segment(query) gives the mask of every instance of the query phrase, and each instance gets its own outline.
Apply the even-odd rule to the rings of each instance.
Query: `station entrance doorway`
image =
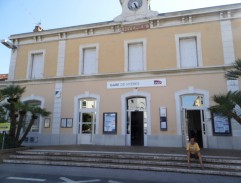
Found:
[[[186,110],[186,120],[187,131],[188,139],[191,139],[189,138],[194,137],[197,143],[199,144],[200,148],[203,148],[203,140],[202,133],[203,135],[202,126],[202,111],[198,110]]]
[[[186,95],[182,96],[182,128],[183,146],[186,147],[186,146],[189,141],[191,137],[194,137],[197,143],[199,144],[200,148],[207,148],[207,147],[206,124],[204,119],[204,113],[203,96],[201,95]]]
[[[140,97],[136,97],[132,98],[128,98],[127,101],[127,122],[126,126],[127,134],[127,144],[131,145],[132,146],[144,146],[145,142],[144,144],[145,135],[147,132],[147,121],[146,102],[146,98]]]
[[[144,113],[141,111],[134,111],[136,112],[131,112],[131,145],[134,146],[144,146]]]

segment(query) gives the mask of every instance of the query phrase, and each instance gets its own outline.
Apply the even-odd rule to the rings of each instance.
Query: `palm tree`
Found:
[[[50,114],[46,109],[43,109],[35,105],[32,105],[20,102],[20,99],[22,95],[25,91],[25,87],[23,87],[16,85],[10,85],[5,88],[0,90],[1,96],[7,97],[7,102],[9,103],[0,104],[0,108],[2,108],[8,111],[9,111],[10,122],[11,124],[10,128],[9,137],[11,142],[11,146],[16,147],[16,146],[20,146],[30,131],[33,125],[35,120],[40,116],[38,115],[47,116]],[[21,137],[21,131],[23,127],[25,120],[25,119],[27,112],[31,112],[31,120],[23,134]]]
[[[233,92],[234,91],[230,91],[226,94],[216,95],[213,96],[213,101],[217,104],[209,108],[212,113],[215,113],[226,117],[235,119],[240,125],[241,123],[241,91],[237,91]],[[233,65],[234,69],[232,70],[227,71],[227,72],[225,75],[225,77],[229,80],[237,80],[240,76],[241,78],[241,59],[237,59]]]
[[[237,59],[233,65],[234,69],[235,70],[232,70],[228,71],[225,75],[226,78],[230,80],[234,80],[238,79],[241,75],[241,59]]]
[[[50,115],[50,111],[49,113],[46,109],[43,109],[37,106],[32,105],[32,106],[31,105],[27,106],[26,110],[22,110],[22,114],[26,113],[25,114],[26,116],[27,111],[31,113],[31,117],[30,122],[27,127],[24,133],[21,138],[22,139],[19,139],[19,135],[20,133],[17,134],[18,143],[19,147],[21,145],[27,136],[31,129],[35,121],[36,120],[38,119],[40,115],[44,117]],[[23,123],[21,123],[21,126],[17,129],[20,130],[21,130]]]
[[[9,102],[9,111],[10,121],[11,123],[9,135],[12,140],[16,139],[15,138],[16,126],[17,122],[16,120],[17,116],[16,114],[17,112],[16,107],[16,103],[18,103],[22,95],[25,91],[25,87],[21,87],[17,85],[10,85],[5,88],[2,89],[1,92],[3,96],[7,96],[8,97],[7,101]]]
[[[241,91],[237,91],[233,92],[229,91],[226,95],[214,95],[213,100],[217,104],[209,108],[211,112],[219,115],[235,119],[240,125],[241,123]]]
[[[0,89],[0,103],[4,100],[6,99],[4,98],[8,97],[6,95],[4,96],[1,91]]]

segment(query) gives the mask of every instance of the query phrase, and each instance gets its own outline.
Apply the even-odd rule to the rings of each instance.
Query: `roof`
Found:
[[[193,15],[197,16],[197,15],[214,13],[215,14],[219,12],[234,10],[240,9],[241,5],[241,3],[237,3],[235,4],[223,5],[219,6],[209,7],[204,8],[187,10],[174,12],[164,13],[159,14],[157,17],[152,17],[154,18],[148,19],[139,20],[136,22],[121,22],[109,21],[94,23],[89,24],[72,26],[46,30],[39,32],[30,32],[12,35],[10,36],[10,40],[12,40],[22,38],[27,38],[33,36],[40,36],[53,34],[60,33],[90,29],[112,26],[113,27],[119,25],[125,24],[136,23],[139,21],[155,20],[160,19],[174,18],[174,17],[178,18],[180,17]]]
[[[8,74],[0,74],[0,80],[7,80],[8,78]]]

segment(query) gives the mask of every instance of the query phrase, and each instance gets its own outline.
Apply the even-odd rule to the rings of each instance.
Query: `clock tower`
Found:
[[[154,11],[151,11],[150,6],[150,1],[152,0],[120,0],[120,3],[122,7],[122,14],[116,17],[114,20],[116,22],[133,21],[141,19],[149,18],[153,17],[158,16],[158,12]]]

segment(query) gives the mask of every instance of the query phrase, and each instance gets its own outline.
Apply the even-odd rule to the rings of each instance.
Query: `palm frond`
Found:
[[[232,70],[228,71],[225,75],[226,78],[230,80],[234,80],[238,79],[241,75],[241,59],[237,59],[233,65],[234,69],[235,70]]]

